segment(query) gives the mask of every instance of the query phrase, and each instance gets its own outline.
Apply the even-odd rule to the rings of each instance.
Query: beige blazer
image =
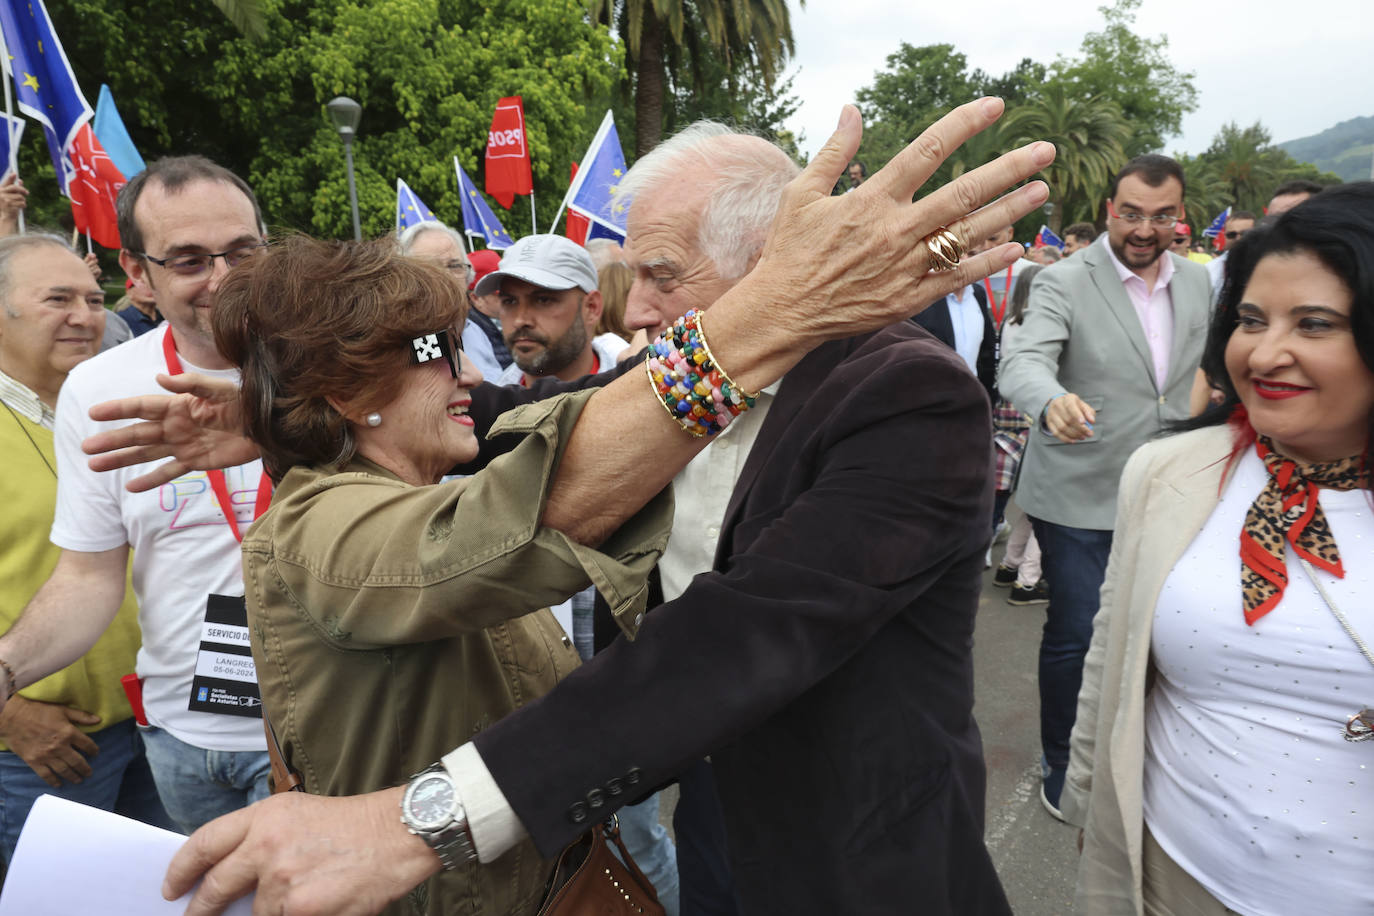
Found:
[[[1167,576],[1217,505],[1232,444],[1231,428],[1221,425],[1150,442],[1135,452],[1126,465],[1121,481],[1114,538],[1089,651],[1086,657],[1061,808],[1069,822],[1086,828],[1076,893],[1078,911],[1096,916],[1142,916],[1141,888],[1142,800],[1144,749],[1144,701],[1153,679],[1150,649],[1155,606]]]

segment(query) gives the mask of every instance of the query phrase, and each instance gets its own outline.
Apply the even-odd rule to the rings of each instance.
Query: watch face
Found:
[[[444,776],[432,773],[412,785],[408,803],[408,811],[416,826],[424,828],[432,828],[442,826],[450,821],[453,814],[455,795],[451,782]]]

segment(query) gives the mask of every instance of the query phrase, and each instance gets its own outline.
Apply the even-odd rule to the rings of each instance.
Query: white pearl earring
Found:
[[[382,420],[381,413],[373,412],[365,416],[365,421],[368,426],[375,428],[381,426]]]

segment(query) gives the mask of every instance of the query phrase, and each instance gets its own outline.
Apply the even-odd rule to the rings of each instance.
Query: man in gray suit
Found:
[[[1166,156],[1146,155],[1130,160],[1113,181],[1107,201],[1108,229],[1105,237],[1035,278],[1022,328],[1002,357],[999,391],[1024,413],[1039,419],[1030,435],[1016,501],[1031,518],[1051,592],[1039,659],[1043,783],[1042,804],[1057,818],[1081,676],[1112,539],[1118,482],[1128,456],[1170,422],[1187,416],[1190,387],[1201,356],[1208,318],[1209,286],[1205,268],[1168,252],[1174,226],[1184,214],[1184,175],[1178,163]]]

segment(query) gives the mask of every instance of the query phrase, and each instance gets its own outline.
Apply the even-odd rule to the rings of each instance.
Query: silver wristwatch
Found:
[[[411,833],[423,839],[438,855],[445,869],[452,869],[478,859],[468,827],[467,817],[451,777],[441,763],[436,763],[412,777],[407,786],[401,802],[401,821]]]

